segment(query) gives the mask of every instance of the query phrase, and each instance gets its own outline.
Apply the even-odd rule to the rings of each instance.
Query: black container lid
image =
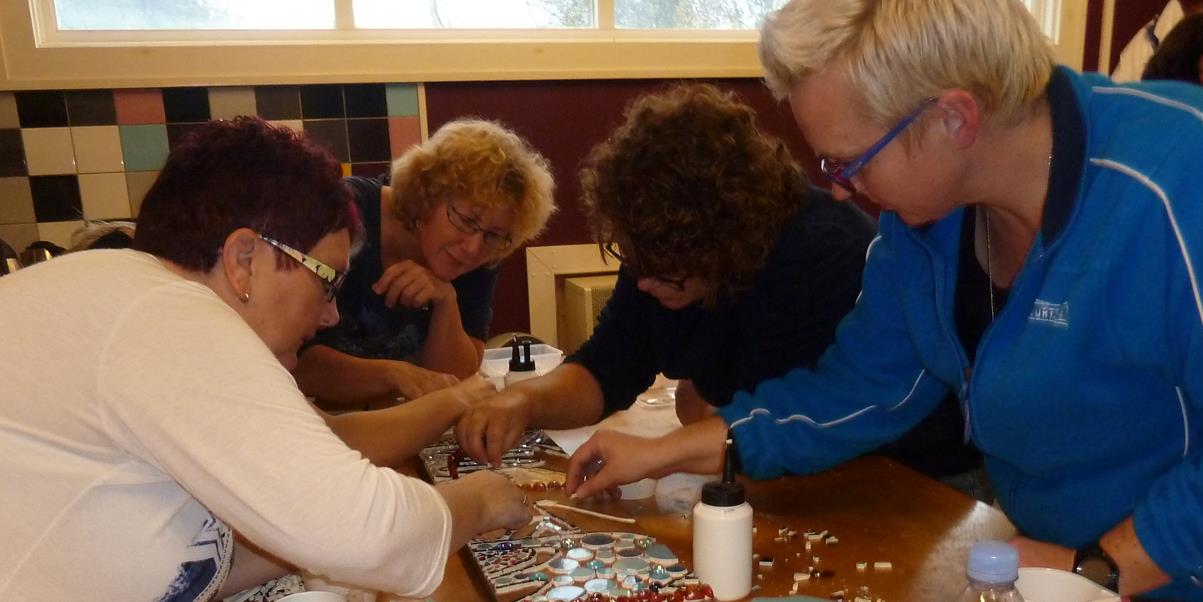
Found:
[[[509,371],[514,372],[526,372],[535,370],[535,364],[532,358],[531,349],[531,343],[528,341],[522,341],[521,346],[516,344],[512,348],[512,355],[509,364]]]

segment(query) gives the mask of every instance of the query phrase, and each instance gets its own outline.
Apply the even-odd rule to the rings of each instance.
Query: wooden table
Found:
[[[774,567],[754,569],[759,587],[751,596],[781,596],[789,594],[795,572],[806,570],[818,555],[818,569],[835,571],[833,577],[803,582],[797,593],[828,599],[832,592],[843,589],[851,601],[861,586],[868,586],[873,599],[882,598],[888,602],[939,601],[953,598],[965,584],[964,563],[971,544],[982,539],[1007,539],[1015,531],[1001,512],[891,460],[866,456],[819,475],[786,477],[768,481],[745,481],[755,516],[754,552],[774,558]],[[653,500],[568,502],[561,491],[532,494],[592,509],[637,518],[634,526],[562,511],[552,511],[588,531],[643,531],[672,548],[688,566],[692,567],[691,524],[687,516],[663,513]],[[471,569],[471,560],[462,552],[449,558],[443,582],[432,598],[437,602],[464,602],[492,600],[483,579]],[[827,531],[839,539],[837,544],[813,543],[811,553],[805,552],[804,530]],[[798,532],[789,542],[774,541],[782,527]],[[873,570],[875,561],[892,562],[892,570]],[[867,570],[857,571],[857,562],[868,562]]]

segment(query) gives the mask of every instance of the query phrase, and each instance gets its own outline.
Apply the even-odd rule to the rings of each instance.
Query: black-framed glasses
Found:
[[[654,279],[671,287],[679,291],[684,291],[687,278],[673,278],[662,276],[645,276],[639,273],[633,262],[623,257],[616,243],[611,241],[602,245],[603,250],[621,263],[625,264],[637,278],[642,277],[646,277]]]
[[[917,108],[900,120],[897,124],[860,156],[846,164],[830,158],[821,157],[819,163],[820,169],[831,181],[852,194],[856,193],[855,187],[851,180],[860,170],[925,111],[932,104],[936,102],[937,97],[927,97]]]
[[[458,230],[464,234],[473,235],[479,232],[482,236],[483,244],[493,251],[503,251],[513,243],[510,234],[490,230],[482,227],[476,219],[469,215],[462,213],[449,202],[446,204],[448,221]]]
[[[325,301],[329,303],[335,299],[347,276],[345,272],[340,273],[330,266],[313,257],[274,239],[260,234],[260,238],[299,263],[318,277],[323,287]]]

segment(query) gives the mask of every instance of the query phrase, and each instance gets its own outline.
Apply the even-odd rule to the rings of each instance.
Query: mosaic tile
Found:
[[[389,129],[386,117],[371,119],[347,119],[347,134],[350,160],[354,163],[359,162],[387,161],[391,160]]]
[[[125,174],[129,198],[129,203],[131,215],[136,217],[146,193],[151,187],[158,175],[159,171],[130,171]]]
[[[71,127],[71,133],[77,170],[80,173],[120,172],[125,170],[119,126],[105,126]]]
[[[346,119],[328,119],[326,120],[305,120],[303,125],[306,135],[313,141],[326,147],[339,162],[349,162],[347,139],[347,130]]]
[[[203,122],[210,120],[210,112],[208,88],[202,87],[187,87],[183,88],[166,88],[162,90],[164,110],[167,123]]]
[[[0,128],[16,128],[20,126],[18,111],[14,94],[11,92],[0,92]]]
[[[166,125],[168,145],[169,150],[177,147],[187,135],[201,127],[204,123],[197,123],[177,124],[170,123]]]
[[[50,176],[30,176],[30,186],[37,222],[62,221],[77,220],[81,218],[82,210],[78,180],[76,175],[54,175]]]
[[[386,92],[388,116],[392,117],[413,116],[419,116],[419,102],[417,84],[388,84],[386,88]]]
[[[35,241],[38,240],[38,233],[37,224],[31,221],[30,223],[16,224],[0,224],[0,238],[7,242],[11,247],[19,253]]]
[[[39,240],[50,242],[65,248],[71,247],[71,235],[77,230],[83,227],[86,224],[81,220],[71,220],[69,221],[45,222],[39,222],[37,225]]]
[[[28,177],[7,177],[0,179],[0,224],[14,224],[35,222],[35,215]]]
[[[109,90],[66,91],[66,103],[70,126],[88,126],[113,125],[117,124],[116,112],[113,91]]]
[[[127,183],[124,173],[105,173],[103,174],[83,174],[79,176],[79,185],[83,214],[86,219],[101,219],[105,220],[122,219],[128,219],[131,215]]]
[[[391,163],[387,162],[370,162],[368,163],[354,163],[350,164],[351,171],[351,175],[370,177],[375,177],[388,172],[391,168]]]
[[[0,129],[0,177],[22,176],[27,175],[24,147],[20,129]]]
[[[41,175],[72,174],[76,173],[76,167],[70,129],[66,127],[56,127],[54,128],[21,128],[22,138],[29,175],[36,176]]]
[[[346,106],[346,114],[347,118],[366,117],[384,117],[388,115],[388,111],[385,88],[384,84],[348,84],[343,86],[344,95]]]
[[[130,89],[128,90],[114,90],[114,99],[118,125],[162,124],[166,122],[162,94],[159,89]]]
[[[122,148],[126,169],[130,171],[147,171],[161,169],[168,153],[166,125],[122,125],[120,129]]]
[[[342,89],[341,85],[306,85],[300,87],[302,117],[307,121],[311,119],[340,118],[345,117]]]
[[[254,90],[257,110],[259,116],[267,120],[299,120],[301,116],[301,105],[299,88],[295,86],[256,86]]]
[[[68,119],[64,93],[60,91],[28,91],[14,93],[17,106],[20,126],[24,128],[39,127],[63,127],[68,125]]]
[[[390,150],[391,158],[399,157],[412,147],[421,143],[421,129],[419,117],[389,117],[388,126],[390,142]]]
[[[239,116],[257,116],[255,90],[250,87],[215,87],[208,90],[209,98],[209,111],[211,119],[232,119]]]

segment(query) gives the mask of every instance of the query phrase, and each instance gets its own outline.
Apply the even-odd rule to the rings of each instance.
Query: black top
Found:
[[[658,371],[674,379],[691,379],[701,396],[714,406],[727,405],[737,390],[750,390],[759,382],[782,375],[796,366],[812,366],[833,340],[836,324],[852,307],[858,295],[866,248],[876,230],[871,220],[851,204],[834,202],[826,192],[810,188],[801,210],[786,225],[750,288],[734,299],[724,295],[709,309],[699,303],[677,310],[666,309],[651,295],[638,290],[635,277],[621,269],[614,293],[600,313],[592,337],[564,361],[584,365],[597,379],[604,393],[606,415],[628,407],[652,383]]]

